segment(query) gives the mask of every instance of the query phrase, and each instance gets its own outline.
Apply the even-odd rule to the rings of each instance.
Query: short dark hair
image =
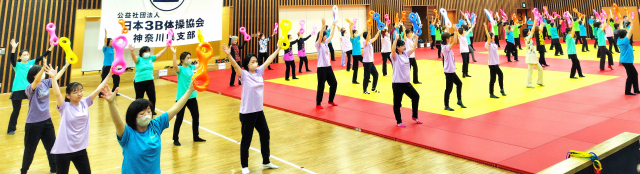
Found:
[[[458,32],[459,34],[463,34],[465,30],[462,28],[458,28]]]
[[[413,33],[413,30],[411,29],[405,29],[405,33]]]
[[[452,36],[448,33],[443,33],[441,36],[442,41],[443,41],[448,44],[448,39]]]
[[[112,45],[112,38],[108,38],[106,39],[107,45],[104,46]]]
[[[365,31],[362,35],[364,39],[366,39],[368,35],[368,31]]]
[[[183,62],[183,61],[187,56],[188,55],[192,55],[188,52],[182,52],[180,56],[180,61],[179,65],[182,66]]]
[[[150,47],[146,46],[143,46],[139,51],[139,56],[142,57],[143,57],[143,53],[148,52],[146,51],[150,51]]]
[[[73,82],[68,85],[67,84],[66,90],[66,94],[69,94],[70,96],[71,93],[83,88],[83,87],[80,83],[76,82]],[[65,97],[65,102],[70,102],[70,100],[69,99]]]
[[[31,67],[28,72],[27,76],[27,80],[29,83],[33,83],[34,79],[35,81],[35,76],[39,73],[42,68],[43,67],[39,65],[35,65]]]
[[[492,38],[494,38],[494,33],[493,32],[489,32],[489,36]]]
[[[250,53],[246,55],[245,58],[242,63],[242,67],[246,70],[248,71],[249,70],[248,65],[252,57],[256,57],[257,58],[256,54],[252,53]]]
[[[470,29],[468,25],[462,25],[461,28],[462,28],[466,31]]]
[[[153,105],[149,100],[142,98],[133,101],[129,106],[126,113],[125,117],[125,121],[128,126],[134,129],[138,128],[137,127],[137,117],[138,113],[147,109],[147,108],[151,108],[153,111],[154,106]]]
[[[600,22],[594,22],[593,26],[597,28],[599,28],[602,23]]]
[[[396,50],[395,50],[397,54],[400,54],[397,49],[397,47],[404,46],[405,46],[405,42],[401,40],[398,40],[396,44]],[[405,50],[406,52],[406,47]]]
[[[23,53],[26,52],[28,53],[28,50],[24,49],[20,51],[20,55],[18,56],[22,56]]]
[[[614,32],[616,36],[620,39],[623,39],[628,34],[627,30],[623,29],[616,29],[618,30],[614,30],[616,31]]]
[[[572,29],[571,27],[568,27],[565,29],[565,33],[569,33]]]

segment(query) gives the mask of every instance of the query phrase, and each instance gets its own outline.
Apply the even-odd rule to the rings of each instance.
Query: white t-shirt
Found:
[[[460,45],[459,43],[460,47],[460,52],[463,53],[469,53],[469,48],[467,38],[466,40],[466,35],[459,35],[458,40],[459,38]]]
[[[413,44],[414,44],[412,39],[411,38],[407,38],[406,40],[405,38],[405,49],[409,50],[413,48]],[[413,53],[408,57],[411,58],[415,58],[415,50],[414,53]]]
[[[390,37],[388,36],[384,37],[382,37],[382,44],[381,53],[387,53],[391,52],[391,44]]]
[[[366,40],[364,41],[363,42],[364,47],[363,58],[363,62],[366,63],[373,63],[374,58],[373,57],[373,49],[371,41],[370,40],[367,44]]]
[[[350,33],[349,31],[345,31],[345,35],[341,38],[341,43],[343,53],[344,52],[353,50],[352,49],[352,44],[350,40]]]

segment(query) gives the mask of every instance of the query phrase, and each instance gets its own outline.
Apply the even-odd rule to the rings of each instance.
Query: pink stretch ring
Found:
[[[385,14],[384,18],[385,18],[386,21],[385,22],[387,25],[391,23],[390,19],[389,18],[389,14]]]
[[[244,39],[245,41],[249,41],[251,38],[251,36],[250,35],[246,33],[246,28],[244,27],[240,27],[239,30],[239,32],[243,34],[244,35]]]
[[[174,34],[174,32],[172,28],[171,27],[168,31],[168,33],[167,46],[170,47],[172,46],[172,38]]]
[[[274,27],[273,34],[277,34],[278,32],[279,24],[276,22],[274,25]]]
[[[48,23],[46,26],[46,30],[47,30],[50,36],[49,42],[51,42],[49,43],[55,46],[58,45],[59,41],[59,38],[58,38],[55,33],[56,27],[57,26],[53,23]]]
[[[112,70],[115,75],[120,75],[126,71],[127,65],[126,61],[125,61],[123,56],[125,47],[127,46],[128,42],[127,38],[123,35],[120,35],[112,41],[112,47],[113,45],[115,51],[114,60],[112,63]],[[122,43],[118,43],[119,40],[122,40]]]
[[[304,28],[305,22],[306,24],[305,20],[301,20],[299,24],[300,24],[301,27],[299,33],[303,34],[305,32]]]
[[[353,20],[354,26],[353,24],[352,30],[356,30],[357,20],[357,18],[354,18]]]

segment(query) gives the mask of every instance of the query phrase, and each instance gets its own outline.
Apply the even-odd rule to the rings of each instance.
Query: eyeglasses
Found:
[[[81,90],[70,93],[73,95],[77,95],[83,93],[84,91],[82,88]]]

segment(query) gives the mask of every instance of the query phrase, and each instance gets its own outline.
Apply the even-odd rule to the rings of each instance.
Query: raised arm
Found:
[[[11,43],[12,48],[11,52],[9,54],[9,59],[12,66],[13,67],[17,66],[16,65],[16,61],[17,57],[16,50],[18,46],[21,43],[19,42],[15,43],[15,39],[11,39],[10,45]]]
[[[484,27],[485,34],[487,38],[487,43],[486,45],[485,43],[485,48],[489,49],[487,48],[489,48],[487,44],[490,44],[492,42],[491,39],[493,38],[491,38],[487,29],[487,26],[485,22]]]
[[[376,41],[380,35],[381,30],[378,30],[375,36],[371,39],[370,39],[372,43]]]
[[[408,54],[410,55],[414,53],[416,49],[418,44],[417,43],[418,38],[417,35],[414,35],[413,38],[413,43],[414,43],[410,49]]]
[[[628,30],[627,35],[626,37],[631,40],[632,39],[633,29],[633,22],[636,20],[630,20],[630,26]]]
[[[397,42],[399,38],[397,31],[395,32],[389,33],[392,34],[394,39],[394,40],[392,44],[391,51],[392,53],[391,58],[392,62],[393,60],[394,62],[397,55],[396,51],[397,43]],[[394,28],[398,26],[398,24],[396,24],[396,26]]]
[[[246,46],[246,41],[243,39],[239,39],[239,42],[241,42],[241,44],[238,44],[238,49],[241,50],[239,49],[244,49],[245,44]]]
[[[138,58],[135,54],[134,51],[135,47],[131,44],[129,44],[129,48],[133,62],[136,63],[138,62]]]
[[[53,49],[54,45],[49,44],[51,45],[50,46],[45,53],[42,53],[44,54],[40,56],[35,59],[35,63],[37,64],[38,63],[44,59],[49,55],[50,55],[50,54]]]
[[[112,70],[109,70],[109,74],[106,77],[97,88],[97,89],[90,94],[90,100],[92,101],[98,96],[102,89],[106,86],[108,82],[111,78],[113,74]]]
[[[336,30],[338,30],[334,27],[336,26],[336,22],[334,22],[331,27],[331,32],[329,36],[328,37],[327,41],[331,41],[334,35]]]
[[[114,92],[111,92],[111,91],[108,85],[107,86],[101,89],[103,94],[102,96],[109,104],[109,108],[111,115],[112,120],[116,129],[116,133],[118,138],[121,138],[124,132],[125,128],[125,124],[123,120],[121,119],[118,108],[117,107],[115,102],[115,98],[118,91],[117,87]]]
[[[156,53],[156,57],[161,57],[165,52],[167,48],[166,46],[164,49],[159,52],[158,53],[157,55]]]
[[[175,73],[179,73],[180,69],[178,64],[177,62],[176,53],[176,49],[177,48],[173,47],[170,49],[173,53],[173,69],[177,72]]]
[[[278,47],[277,48],[265,61],[262,66],[264,67],[265,66],[269,66],[272,62],[274,59],[278,57],[278,53],[279,53],[281,49],[282,48]],[[238,74],[240,74],[239,72]]]
[[[191,95],[195,90],[193,86],[193,81],[192,81],[187,91],[167,112],[169,121],[171,121],[176,114],[180,111],[189,99],[189,98]]]
[[[107,45],[107,31],[105,27],[104,32],[105,30],[104,39],[104,43],[103,47],[107,47],[108,43]]]
[[[231,55],[231,48],[223,45],[221,46],[223,50],[227,55],[229,58],[231,64],[234,70],[239,77],[241,76],[242,67],[239,65],[238,64],[235,60]],[[280,50],[280,45],[278,45],[278,50]]]
[[[31,84],[31,88],[33,88],[30,90],[35,90],[37,86],[38,85],[40,84],[42,79],[43,73],[45,70],[44,66],[36,75],[34,78],[34,80]],[[46,65],[45,66],[46,68]]]
[[[319,37],[317,40],[317,44],[322,44],[322,39],[326,33],[324,27],[320,27],[324,29],[321,29],[319,32],[321,33],[317,36]],[[325,20],[323,17],[322,22],[322,26],[325,26]]]
[[[56,103],[58,108],[61,107],[64,102],[64,97],[61,93],[60,88],[59,90],[59,85],[55,79],[51,79],[51,85],[53,89],[53,91],[55,95]],[[43,70],[51,77],[55,77],[57,76],[57,72],[56,69],[51,68],[49,65],[45,64],[42,69]]]

